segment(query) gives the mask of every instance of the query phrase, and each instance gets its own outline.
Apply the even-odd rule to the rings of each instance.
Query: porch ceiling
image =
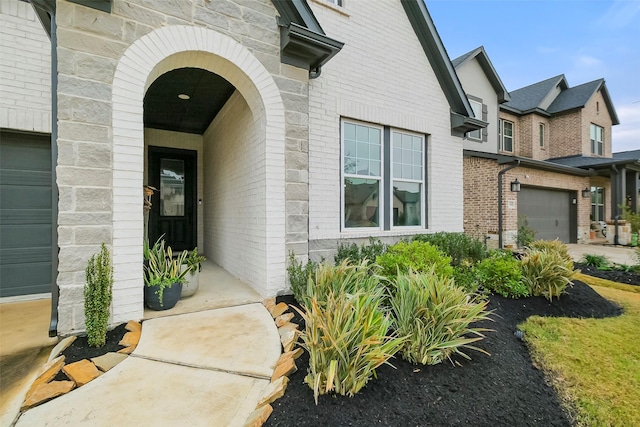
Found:
[[[150,86],[144,98],[144,127],[190,133],[203,134],[209,125],[236,89],[228,81],[218,75],[199,68],[180,68],[166,73],[157,78]],[[180,94],[189,95],[189,99],[179,99]]]

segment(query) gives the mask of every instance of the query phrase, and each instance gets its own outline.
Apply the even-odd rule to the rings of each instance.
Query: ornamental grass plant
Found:
[[[378,287],[368,291],[359,291],[353,294],[344,289],[336,291],[329,289],[323,302],[319,301],[317,295],[310,296],[304,311],[299,311],[305,321],[305,328],[301,335],[302,347],[306,349],[309,355],[309,366],[305,381],[313,390],[316,404],[320,395],[332,392],[342,395],[352,396],[362,389],[375,374],[375,370],[395,354],[406,338],[388,335],[393,320],[380,308],[383,290]]]
[[[390,301],[395,330],[398,335],[409,337],[402,345],[400,353],[405,360],[415,364],[431,365],[440,363],[446,359],[450,360],[455,353],[470,359],[462,350],[467,349],[488,353],[472,344],[484,338],[483,332],[489,331],[487,329],[471,325],[476,322],[489,319],[491,312],[487,311],[487,301],[476,300],[461,288],[455,285],[453,279],[440,276],[432,270],[422,273],[411,272],[398,275],[395,281],[395,291]]]
[[[567,259],[559,252],[552,249],[545,248],[543,249],[529,249],[521,261],[523,280],[528,289],[529,293],[534,296],[538,296],[542,295],[550,301],[555,297],[558,298],[564,293],[566,288],[571,285],[577,271],[573,270],[573,262]]]

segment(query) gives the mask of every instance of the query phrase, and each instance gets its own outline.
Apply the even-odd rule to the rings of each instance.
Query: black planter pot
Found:
[[[146,306],[151,309],[156,311],[167,310],[173,308],[180,298],[182,289],[182,283],[174,283],[169,287],[165,287],[163,293],[163,303],[161,306],[157,291],[159,290],[159,286],[144,286],[144,298]]]

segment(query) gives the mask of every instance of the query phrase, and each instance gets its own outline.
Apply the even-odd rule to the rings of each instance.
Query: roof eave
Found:
[[[607,88],[604,79],[601,84],[599,89],[601,92],[607,106],[607,108],[611,117],[612,122],[612,126],[620,124],[620,122]]]
[[[488,126],[488,123],[478,119],[472,117],[468,117],[451,111],[451,122],[452,134],[455,136],[464,137],[466,133],[485,128]]]
[[[595,171],[591,169],[586,169],[562,165],[540,160],[536,160],[524,157],[506,155],[481,152],[470,150],[463,150],[464,155],[468,156],[486,158],[496,160],[499,165],[506,164],[519,160],[522,167],[529,167],[535,169],[567,174],[578,176],[591,176],[595,175]]]
[[[343,43],[299,25],[292,22],[286,24],[279,23],[280,27],[281,41],[281,62],[312,71],[317,71],[342,49]]]

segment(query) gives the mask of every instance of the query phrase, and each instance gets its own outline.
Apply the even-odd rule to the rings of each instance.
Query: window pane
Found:
[[[369,128],[369,142],[373,144],[375,144],[379,146],[380,142],[380,130],[376,128]]]
[[[345,227],[379,227],[379,180],[371,179],[345,178],[344,193],[344,211]]]
[[[377,161],[374,160],[370,161],[370,171],[371,175],[375,176],[379,176],[381,175],[380,170],[380,161]]]
[[[409,150],[404,150],[403,148],[402,153],[402,158],[401,160],[403,164],[407,164],[408,165],[412,164],[412,152]]]
[[[412,177],[412,167],[411,165],[403,164],[402,167],[402,178],[409,179],[413,178]]]
[[[357,157],[361,159],[368,159],[369,157],[369,144],[358,141],[357,146]]]
[[[421,166],[422,164],[422,153],[418,151],[414,151],[413,154],[413,165],[417,166]]]
[[[380,152],[379,148],[374,145],[370,145],[370,158],[373,160],[380,160]]]
[[[422,168],[419,166],[414,166],[413,169],[413,175],[412,179],[416,180],[420,180],[422,177]]]
[[[395,178],[399,178],[403,177],[401,175],[402,167],[401,163],[398,163],[394,162],[393,165],[393,177]]]
[[[369,128],[364,126],[358,125],[357,124],[356,131],[356,140],[360,142],[368,142],[369,140]]]
[[[160,216],[184,216],[184,161],[173,159],[161,159],[160,170],[161,168],[160,197]]]
[[[356,173],[359,175],[369,175],[369,161],[367,160],[358,159],[357,162],[357,168]]]
[[[344,170],[345,173],[351,174],[355,174],[356,172],[356,159],[353,157],[345,157]]]
[[[348,157],[355,157],[356,155],[356,144],[354,140],[346,140],[345,138],[344,147],[344,155]]]
[[[417,226],[421,225],[421,185],[417,183],[394,182],[393,197],[393,226]]]
[[[345,140],[355,140],[356,127],[354,124],[348,123],[343,123],[344,129],[344,136]]]
[[[422,151],[422,143],[421,145],[422,139],[418,137],[413,136],[413,150],[416,151]]]

